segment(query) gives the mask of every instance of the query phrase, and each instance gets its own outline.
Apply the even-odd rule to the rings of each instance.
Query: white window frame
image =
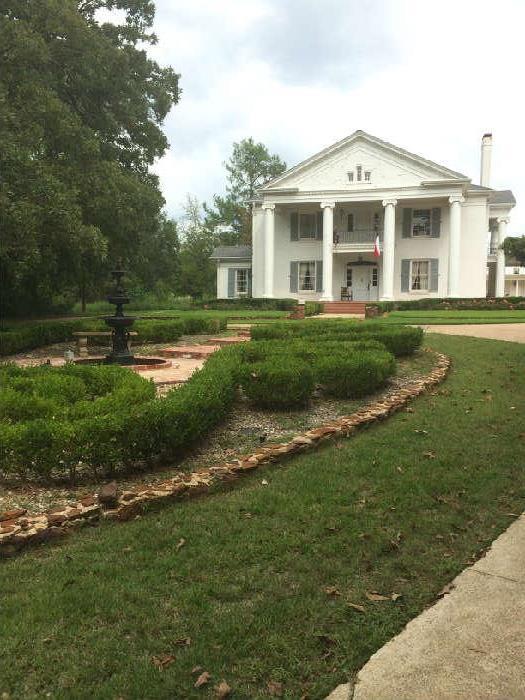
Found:
[[[410,229],[411,237],[416,238],[428,238],[432,236],[432,209],[425,207],[426,208],[412,209],[411,221],[411,225]],[[428,233],[414,233],[414,220],[416,211],[429,211],[429,226]]]
[[[316,292],[317,284],[316,274],[317,266],[315,260],[310,260],[306,261],[298,261],[298,281],[297,288],[299,292]],[[311,288],[305,288],[304,284],[306,276],[306,272],[302,274],[301,267],[307,265],[311,266],[310,273]]]
[[[318,223],[317,214],[309,212],[298,212],[298,240],[316,240],[318,233],[317,229]],[[304,217],[313,217],[313,221],[314,223],[313,228],[309,231],[308,235],[304,235],[301,223]]]
[[[363,180],[363,167],[361,164],[357,164],[359,165],[356,165],[356,178],[357,182],[362,182]]]
[[[243,297],[248,295],[249,285],[249,272],[248,268],[237,268],[235,278],[235,297]],[[240,289],[240,283],[241,273],[243,273],[244,279],[244,284],[242,285],[245,289]]]
[[[364,182],[366,182],[370,183],[371,181],[371,171],[368,170],[367,172],[365,169],[364,174]]]
[[[425,293],[430,292],[431,282],[431,263],[430,259],[412,259],[410,262],[409,287],[409,293]],[[427,264],[426,282],[426,286],[421,286],[416,289],[413,287],[414,281],[414,275],[415,273],[414,268],[417,263],[418,266],[423,263]],[[419,277],[424,276],[419,270]],[[421,285],[421,280],[419,284]]]
[[[378,287],[378,266],[373,266],[371,272],[372,272],[371,277],[371,287]]]

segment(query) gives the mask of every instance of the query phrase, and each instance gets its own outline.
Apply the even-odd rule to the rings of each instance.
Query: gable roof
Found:
[[[215,248],[210,258],[213,259],[252,259],[252,250],[251,246],[221,246]]]
[[[473,190],[488,194],[488,203],[495,205],[506,205],[506,204],[514,206],[516,204],[516,200],[511,190],[495,190],[491,188],[471,183],[468,187],[468,190],[472,191]]]
[[[357,130],[349,136],[322,150],[307,159],[302,161],[270,181],[260,188],[260,191],[270,190],[283,180],[291,175],[299,172],[330,154],[348,145],[357,139],[361,139],[417,163],[417,164],[433,168],[449,178],[470,182],[470,178],[465,175],[417,155],[360,130]]]

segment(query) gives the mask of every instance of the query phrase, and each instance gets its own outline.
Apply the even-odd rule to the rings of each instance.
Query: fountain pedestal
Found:
[[[130,300],[124,288],[122,280],[126,272],[120,268],[112,271],[113,276],[115,280],[115,291],[107,297],[109,302],[115,305],[115,312],[113,316],[109,316],[104,318],[105,323],[112,329],[112,348],[110,353],[106,357],[106,362],[123,365],[130,365],[135,364],[135,359],[129,348],[129,332],[135,321],[135,317],[124,315],[124,305],[129,303]]]

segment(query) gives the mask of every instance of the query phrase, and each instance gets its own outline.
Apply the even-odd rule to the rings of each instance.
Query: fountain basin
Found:
[[[120,366],[125,366],[131,370],[140,372],[141,371],[157,370],[168,369],[172,367],[172,361],[157,357],[147,357],[135,356],[132,363]],[[79,358],[74,360],[74,364],[102,365],[117,364],[108,360],[106,356],[95,356],[87,358]]]

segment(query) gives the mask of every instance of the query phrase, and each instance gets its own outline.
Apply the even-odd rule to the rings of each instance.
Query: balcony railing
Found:
[[[337,245],[365,244],[369,244],[373,245],[378,235],[381,242],[383,238],[383,232],[369,229],[363,229],[357,228],[353,231],[345,231],[334,234],[334,244]]]

